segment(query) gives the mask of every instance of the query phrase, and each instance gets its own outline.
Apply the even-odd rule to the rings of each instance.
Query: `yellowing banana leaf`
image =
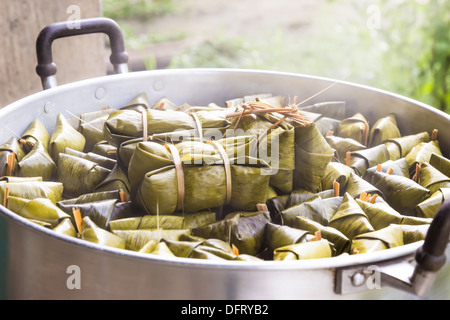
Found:
[[[339,120],[332,118],[321,116],[320,118],[314,121],[318,129],[321,133],[324,137],[325,136],[330,132],[337,132],[339,123],[340,123],[340,120]]]
[[[383,193],[376,187],[368,181],[362,178],[353,172],[351,172],[347,182],[347,186],[345,192],[354,198],[358,198],[364,193],[372,195],[379,195],[376,199],[378,201],[385,198],[384,197]]]
[[[79,157],[96,163],[101,166],[110,170],[112,170],[117,163],[117,160],[92,152],[84,152],[78,151],[68,148],[66,148],[64,153],[67,154]]]
[[[330,198],[334,197],[334,190],[330,189],[321,191],[316,193],[313,193],[307,190],[303,189],[294,189],[289,195],[286,207],[287,208],[300,204],[307,201],[313,200],[319,197],[323,199]]]
[[[324,226],[317,222],[303,216],[297,216],[294,223],[294,227],[299,229],[308,231],[309,233],[314,234],[320,230],[321,237],[327,240],[333,244],[334,252],[335,255],[340,255],[344,253],[348,253],[350,249],[351,243],[349,239],[340,231],[332,227],[328,226]]]
[[[389,154],[385,145],[381,144],[374,147],[358,151],[351,152],[350,165],[355,171],[359,176],[363,176],[368,168],[376,166],[378,164],[383,163],[389,160]]]
[[[332,257],[333,253],[330,244],[327,240],[323,239],[319,241],[313,241],[295,244],[278,248],[274,250],[274,260],[279,261],[293,260],[316,259]]]
[[[178,107],[178,105],[173,102],[173,101],[166,97],[162,97],[164,98],[159,99],[154,103],[152,104],[150,108],[152,109],[163,110],[176,110]]]
[[[404,245],[403,236],[403,232],[401,227],[397,225],[391,225],[382,229],[358,235],[352,240],[352,246],[351,250],[353,253],[356,249],[359,254],[363,253],[370,252],[392,248]]]
[[[75,198],[65,199],[58,202],[57,205],[61,205],[61,208],[65,206],[70,206],[76,204],[86,203],[91,202],[104,200],[111,199],[120,200],[120,191],[118,190],[114,190],[110,191],[103,191],[99,192],[87,193]]]
[[[326,135],[325,138],[327,142],[335,151],[335,157],[340,163],[345,164],[346,162],[346,156],[347,152],[357,151],[367,149],[364,145],[357,141],[351,138],[344,138],[339,136],[331,135]]]
[[[37,198],[32,200],[13,196],[8,196],[7,208],[19,215],[25,218],[30,219],[41,221],[50,224],[52,228],[56,227],[62,220],[70,218],[70,216],[57,207],[51,200],[44,198]]]
[[[401,214],[404,215],[414,216],[416,213],[416,205],[423,201],[430,196],[430,191],[417,183],[411,179],[402,176],[392,175],[382,172],[375,171],[371,183],[382,192],[389,205]]]
[[[50,135],[40,120],[36,118],[25,131],[20,138],[26,143],[26,149],[31,150],[39,142],[41,143],[45,150],[48,150],[48,147],[50,139]]]
[[[81,239],[102,245],[122,249],[126,249],[126,244],[125,240],[118,236],[97,226],[88,216],[83,218],[82,223]]]
[[[75,227],[71,219],[63,219],[60,223],[53,228],[53,231],[59,234],[67,235],[68,236],[73,237],[77,237],[77,232]]]
[[[382,167],[381,168],[381,171],[387,173],[388,171],[392,172],[390,174],[402,176],[409,178],[410,176],[409,168],[407,162],[405,158],[401,158],[397,160],[389,160],[376,166],[371,167],[367,169],[363,177],[366,180],[371,180],[373,175],[375,171],[378,171],[378,166]]]
[[[422,142],[415,146],[411,150],[405,157],[408,163],[408,166],[414,171],[416,164],[420,165],[425,162],[430,162],[431,155],[434,153],[443,156],[439,146],[439,142],[436,140],[432,140],[428,142]]]
[[[429,218],[433,218],[443,203],[449,199],[450,199],[450,188],[441,188],[434,192],[430,197],[418,204],[416,208],[418,217]]]
[[[419,179],[418,183],[425,188],[430,190],[430,194],[433,194],[441,188],[450,188],[450,178],[435,168],[427,162],[423,162],[420,169]]]
[[[412,216],[406,216],[406,215],[402,217],[401,224],[410,225],[422,225],[431,224],[433,218],[420,217]]]
[[[384,202],[380,202],[372,203],[358,199],[356,201],[360,207],[361,207],[368,218],[370,223],[376,231],[387,227],[392,224],[400,224],[403,217],[400,213],[395,210],[388,204]]]
[[[125,105],[120,108],[120,109],[125,110],[132,110],[140,112],[145,111],[148,109],[152,108],[152,106],[149,101],[147,95],[144,91],[136,96],[130,101]]]
[[[367,216],[355,200],[347,193],[343,197],[342,201],[339,207],[336,212],[330,220],[328,226],[332,227],[340,231],[351,240],[357,235],[369,232],[374,231],[373,227],[370,223]]]
[[[34,145],[30,152],[22,158],[22,159],[18,164],[18,170],[17,175],[21,177],[42,177],[42,179],[46,181],[50,181],[54,179],[56,175],[56,165],[40,141],[37,141]]]
[[[11,138],[4,144],[0,148],[0,176],[7,176],[8,168],[8,159],[11,154],[15,153],[14,172],[18,171],[18,164],[22,159],[25,155],[25,153],[15,138]]]
[[[430,226],[430,224],[415,225],[401,224],[403,225],[398,225],[401,229],[403,233],[403,241],[405,245],[419,241],[425,240],[426,235]]]
[[[386,140],[400,138],[401,136],[400,130],[398,128],[395,114],[389,114],[388,116],[378,119],[375,123],[371,128],[369,135],[369,146],[372,147],[376,146],[385,142]]]
[[[328,165],[325,170],[324,175],[321,182],[323,190],[332,190],[334,185],[334,181],[338,182],[339,184],[340,195],[343,195],[343,193],[347,187],[347,184],[351,174],[354,173],[353,169],[346,165],[339,162],[332,161]]]
[[[310,240],[314,237],[310,232],[296,228],[290,227],[286,225],[282,225],[276,224],[270,222],[266,224],[265,237],[265,242],[271,252],[277,248],[301,242],[306,242]]]
[[[341,120],[345,119],[346,109],[346,101],[326,101],[322,102],[316,103],[312,105],[298,108],[302,111],[311,112],[320,114],[325,117],[333,118],[334,119]]]
[[[38,181],[43,181],[42,177],[26,177],[8,176],[2,176],[4,177],[0,177],[0,183],[4,182],[13,183],[25,182]]]
[[[93,192],[95,187],[107,177],[111,171],[108,169],[102,167],[91,161],[81,158],[62,153],[60,153],[58,158],[57,175],[57,180],[63,183],[64,187],[64,194],[68,197],[76,197],[83,194]]]
[[[301,203],[292,207],[290,207],[282,211],[283,220],[285,224],[289,226],[293,226],[295,222],[296,216],[303,216],[318,222],[323,225],[328,225],[329,221],[334,215],[341,204],[342,200],[342,197],[335,197],[322,199],[320,196],[315,199]]]
[[[437,153],[432,153],[430,157],[430,159],[429,163],[434,167],[447,176],[450,176],[450,160],[441,155],[435,154]]]
[[[165,242],[158,242],[154,240],[150,240],[149,242],[142,247],[139,251],[139,252],[144,253],[155,254],[153,255],[164,256],[173,257],[175,256],[170,250],[166,244]]]
[[[81,216],[84,217],[88,216],[97,226],[103,229],[107,229],[112,217],[113,212],[117,202],[117,200],[111,199],[109,200],[105,200],[79,204],[67,207],[64,208],[66,212],[71,212],[73,208],[80,210]]]
[[[409,135],[393,139],[389,139],[385,141],[391,160],[396,160],[404,157],[417,145],[423,142],[429,142],[430,138],[429,133],[425,132]]]
[[[149,241],[154,240],[158,242],[162,239],[174,240],[178,240],[182,234],[189,234],[190,230],[186,229],[174,230],[176,229],[169,230],[157,229],[147,230],[113,230],[112,233],[117,236],[121,237],[125,242],[125,248],[128,250],[138,251],[142,249]]]
[[[101,140],[94,145],[92,149],[92,152],[109,158],[115,160],[117,160],[117,149],[116,147],[111,145],[105,140]]]
[[[28,199],[45,198],[49,199],[55,204],[62,199],[63,187],[62,183],[58,182],[42,181],[36,181],[22,180],[24,181],[6,182],[0,182],[0,203],[4,203],[5,192],[7,187],[9,188],[9,196],[11,196]]]
[[[72,127],[64,116],[60,113],[57,117],[55,128],[51,135],[49,145],[49,153],[55,163],[58,165],[59,154],[64,152],[66,148],[70,148],[79,151],[83,151],[85,146],[86,140],[82,134]]]
[[[95,192],[108,191],[120,190],[130,196],[131,189],[129,180],[127,174],[117,163],[112,170],[94,189]]]
[[[367,121],[361,113],[357,113],[352,116],[344,119],[339,123],[337,135],[344,138],[351,138],[366,146],[369,132],[369,126]]]
[[[312,192],[316,192],[320,191],[321,183],[326,168],[333,158],[334,154],[333,149],[328,144],[313,122],[311,125],[303,127],[296,127],[295,154],[295,160],[296,166],[294,172],[294,188],[303,188]]]

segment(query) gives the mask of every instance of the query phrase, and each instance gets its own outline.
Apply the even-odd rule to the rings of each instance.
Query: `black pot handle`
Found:
[[[55,39],[72,36],[96,33],[105,33],[109,38],[111,50],[110,61],[113,65],[116,73],[124,73],[128,72],[128,55],[125,49],[123,36],[119,25],[112,19],[100,17],[101,18],[92,18],[66,22],[58,22],[50,25],[41,30],[36,41],[36,51],[38,64],[36,68],[37,74],[41,77],[42,85],[44,90],[56,86],[56,81],[55,76],[57,69],[52,56],[52,43]]]

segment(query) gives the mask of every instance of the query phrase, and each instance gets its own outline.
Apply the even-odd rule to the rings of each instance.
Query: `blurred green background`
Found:
[[[128,50],[134,52],[133,59],[142,63],[131,64],[132,69],[211,67],[260,69],[307,74],[346,80],[391,91],[426,103],[450,113],[450,0],[344,0],[340,1],[324,0],[238,0],[103,0],[104,16],[115,19],[124,31]]]

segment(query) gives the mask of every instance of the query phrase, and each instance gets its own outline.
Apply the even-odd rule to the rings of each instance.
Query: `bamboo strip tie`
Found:
[[[148,131],[147,124],[148,126],[147,119],[147,113],[144,109],[144,111],[142,111],[142,117],[143,135],[143,140],[145,143],[148,139]]]
[[[189,113],[189,114],[194,120],[195,121],[199,136],[201,142],[203,142],[203,131],[201,122],[198,117],[197,114],[193,113]]]
[[[231,202],[232,188],[230,160],[222,145],[216,141],[212,140],[207,143],[213,145],[219,153],[222,158],[225,170],[226,178],[226,200],[225,204],[227,205]]]
[[[177,185],[178,195],[176,211],[184,211],[184,201],[185,193],[184,174],[181,160],[180,155],[177,148],[172,144],[166,144],[165,147],[170,151],[175,167],[176,174],[177,178]]]

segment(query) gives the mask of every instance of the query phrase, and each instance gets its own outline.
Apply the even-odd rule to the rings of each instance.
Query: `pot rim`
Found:
[[[157,256],[150,254],[104,246],[84,240],[60,234],[30,221],[0,205],[0,212],[14,221],[19,223],[34,231],[43,233],[53,238],[102,253],[118,255],[135,259],[145,260],[154,263],[160,263],[199,268],[199,267],[229,269],[264,269],[287,270],[326,269],[379,263],[394,259],[404,259],[412,256],[424,241],[420,241],[398,247],[375,252],[356,255],[349,255],[327,258],[292,261],[232,261],[224,260],[220,262],[202,259]],[[69,83],[32,94],[14,102],[0,109],[0,119],[5,115],[24,105],[39,99],[51,98],[55,94],[75,90],[80,87],[86,87],[101,84],[106,86],[110,83],[132,79],[146,78],[150,74],[156,76],[175,76],[195,74],[199,75],[230,74],[243,74],[256,76],[260,75],[302,78],[331,83],[337,82],[338,84],[366,90],[377,93],[390,96],[417,105],[450,121],[450,116],[444,112],[419,101],[391,92],[376,88],[351,82],[324,77],[286,72],[248,69],[218,68],[188,68],[184,69],[168,69],[143,71],[103,76]]]

